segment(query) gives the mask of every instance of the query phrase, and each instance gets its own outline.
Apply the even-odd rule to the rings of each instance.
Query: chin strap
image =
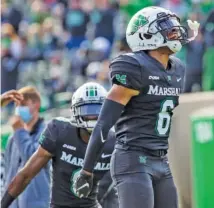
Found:
[[[194,40],[198,34],[198,30],[200,25],[201,24],[196,21],[193,22],[192,20],[187,20],[188,25],[191,30],[193,30],[193,34],[194,33],[192,37],[190,38],[188,38],[188,40],[189,42]]]

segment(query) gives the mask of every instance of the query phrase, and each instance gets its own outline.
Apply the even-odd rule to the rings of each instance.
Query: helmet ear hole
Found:
[[[152,35],[148,34],[144,34],[144,37],[147,39],[151,39],[152,37]]]

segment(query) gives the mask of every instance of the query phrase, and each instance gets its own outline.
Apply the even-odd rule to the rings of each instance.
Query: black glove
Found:
[[[1,207],[4,208],[8,208],[10,205],[15,199],[15,197],[11,196],[8,191],[6,191],[1,200]]]
[[[86,174],[82,169],[79,173],[79,174],[73,184],[73,189],[78,197],[81,198],[87,198],[90,193],[92,189],[93,183],[93,175],[90,175]]]

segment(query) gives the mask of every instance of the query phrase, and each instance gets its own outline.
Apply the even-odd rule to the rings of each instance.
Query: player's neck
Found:
[[[148,54],[162,64],[165,69],[167,69],[169,58],[169,54],[163,53],[159,51],[155,50],[151,50],[153,51],[149,51]]]
[[[79,131],[80,138],[84,141],[82,142],[85,142],[87,144],[89,140],[90,136],[89,132],[85,129],[82,129],[82,127]]]

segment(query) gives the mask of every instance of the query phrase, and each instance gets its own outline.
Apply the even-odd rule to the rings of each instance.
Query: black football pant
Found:
[[[177,208],[177,194],[175,185],[171,173],[167,156],[156,156],[152,155],[147,152],[124,148],[125,147],[117,144],[111,159],[111,172],[112,178],[116,186],[118,194],[119,202],[119,208]]]

